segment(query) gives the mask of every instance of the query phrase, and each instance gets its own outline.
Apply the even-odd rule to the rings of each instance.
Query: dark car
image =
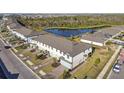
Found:
[[[7,49],[11,48],[11,46],[4,46],[5,49]]]

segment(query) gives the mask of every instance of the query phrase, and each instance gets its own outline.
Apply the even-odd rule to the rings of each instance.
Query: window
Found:
[[[69,59],[69,55],[67,55],[68,60]]]
[[[42,45],[45,47],[45,44]]]
[[[58,53],[60,53],[60,50],[58,50]]]
[[[66,53],[68,60],[70,55],[69,53],[68,53]]]
[[[64,55],[63,51],[62,53],[61,51],[60,54]]]
[[[84,57],[87,57],[89,55],[85,54]]]

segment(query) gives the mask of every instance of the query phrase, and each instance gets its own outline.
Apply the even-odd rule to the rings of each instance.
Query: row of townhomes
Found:
[[[60,63],[64,66],[69,69],[73,69],[74,68],[86,60],[88,56],[92,51],[92,48],[90,44],[86,44],[81,42],[74,42],[66,39],[62,37],[58,36],[55,35],[44,31],[38,32],[31,30],[21,25],[17,22],[11,18],[9,20],[8,18],[7,26],[8,30],[12,32],[11,33],[24,40],[30,44],[31,46],[35,46],[39,49],[46,51],[47,51],[47,54],[48,52],[50,56],[55,57],[59,60],[60,60]]]
[[[95,45],[100,46],[105,46],[105,45],[107,41],[112,39],[112,38],[117,36],[118,35],[122,32],[124,31],[124,26],[113,26],[115,27],[110,27],[97,30],[93,33],[89,33],[84,35],[82,35],[81,42],[82,42]]]

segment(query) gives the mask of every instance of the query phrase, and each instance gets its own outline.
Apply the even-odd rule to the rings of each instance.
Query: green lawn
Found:
[[[103,68],[108,61],[112,55],[113,51],[109,51],[106,49],[105,49],[100,48],[96,49],[92,56],[88,58],[86,62],[82,64],[80,68],[72,75],[75,76],[79,78],[85,78],[83,77],[87,76],[91,78],[96,78],[97,76]],[[97,58],[100,58],[100,63],[96,66],[94,65]]]
[[[55,27],[47,27],[44,29],[94,29],[98,28],[96,29],[101,28],[110,27],[112,26],[108,25],[102,24],[104,25],[97,25],[89,26],[85,26],[81,27],[83,26],[74,27],[70,27],[66,26],[68,27],[64,26],[66,27],[60,27],[62,26],[58,27],[59,26]]]
[[[54,68],[55,69],[51,64],[49,64],[43,67],[42,68],[43,71],[47,73],[51,72]]]
[[[76,42],[80,42],[80,37],[67,37],[68,40],[75,41]]]
[[[26,51],[26,49],[24,49],[20,46],[15,48],[15,49],[18,50],[18,53],[22,54],[27,57],[28,55],[30,57],[32,62],[35,63],[36,59],[35,60],[35,55],[30,52],[31,51]]]
[[[124,40],[123,37],[114,37],[114,39],[121,40],[123,41]]]
[[[15,49],[19,52],[17,53],[22,53],[24,49],[23,49],[19,46],[20,47],[15,47]]]
[[[29,59],[33,64],[34,65],[39,65],[40,64],[41,65],[47,63],[48,62],[50,63],[38,69],[42,69],[45,73],[49,73],[50,72],[54,69],[56,68],[52,66],[53,61],[54,62],[53,58],[49,59],[47,59],[47,58],[43,60],[41,59],[37,59],[36,57],[36,53],[33,53],[26,49],[22,49],[22,47],[16,47],[16,49],[17,49],[19,54],[23,54],[25,57],[29,57]]]
[[[25,56],[29,56],[30,57],[30,61],[34,64],[37,65],[41,63],[42,63],[43,60],[39,59],[36,59],[36,54],[31,53],[33,52],[28,51],[24,51],[22,54]]]
[[[18,52],[19,54],[23,54],[25,57],[29,57],[30,60],[34,65],[43,64],[46,62],[44,60],[46,59],[41,60],[43,59],[37,59],[36,57],[36,53],[33,53],[26,49],[24,49],[20,46],[15,48],[15,49],[19,51]]]

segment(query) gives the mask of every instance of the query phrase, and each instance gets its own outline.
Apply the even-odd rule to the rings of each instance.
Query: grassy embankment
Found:
[[[124,25],[124,15],[120,15],[114,14],[109,15],[105,14],[107,15],[98,15],[100,16],[94,15],[84,15],[86,16],[82,15],[78,16],[79,15],[75,16],[64,16],[54,17],[38,18],[33,19],[31,18],[27,18],[19,17],[16,19],[27,27],[31,28],[37,31],[41,31],[47,28],[59,28],[66,29],[75,28],[73,29],[78,28],[95,28],[93,29],[99,28],[111,26],[116,25]]]

